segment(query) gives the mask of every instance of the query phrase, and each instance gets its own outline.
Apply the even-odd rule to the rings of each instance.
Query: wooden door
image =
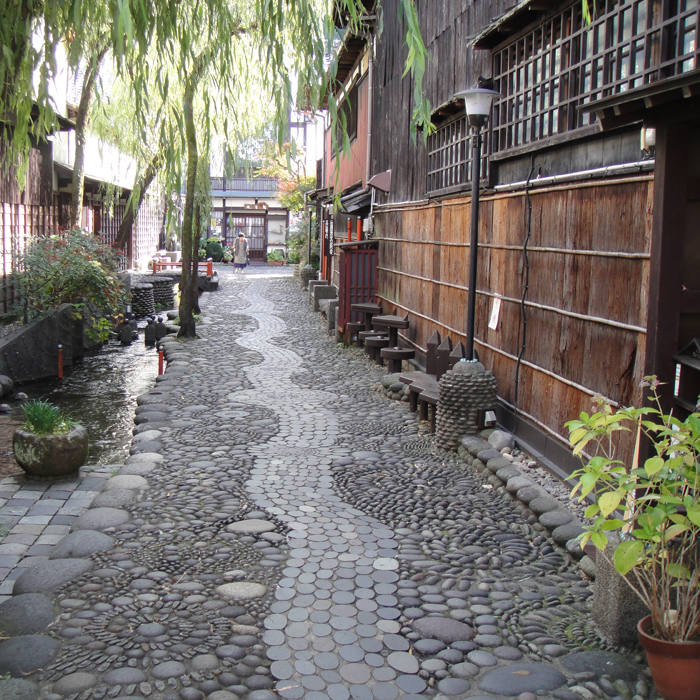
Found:
[[[266,214],[259,215],[232,215],[229,217],[230,229],[229,228],[230,236],[233,241],[238,236],[239,232],[243,232],[248,242],[249,257],[251,261],[263,261],[265,258],[267,243],[267,237]]]

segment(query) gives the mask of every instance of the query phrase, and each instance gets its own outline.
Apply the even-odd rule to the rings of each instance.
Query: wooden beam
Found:
[[[690,132],[689,124],[674,124],[662,123],[657,128],[653,210],[645,370],[646,375],[655,375],[665,384],[659,387],[663,408],[667,411],[671,409],[675,374],[673,357],[678,351],[681,298],[681,284],[679,278],[679,262],[683,253],[684,232],[686,225],[686,188],[688,147]]]

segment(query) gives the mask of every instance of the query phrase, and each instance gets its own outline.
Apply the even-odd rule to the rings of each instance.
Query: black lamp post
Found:
[[[473,131],[472,144],[472,198],[468,299],[466,360],[474,360],[474,339],[478,237],[480,174],[481,146],[482,141],[481,130],[487,124],[493,99],[501,95],[496,91],[482,87],[471,89],[455,93],[455,98],[460,98],[465,100],[467,120]]]

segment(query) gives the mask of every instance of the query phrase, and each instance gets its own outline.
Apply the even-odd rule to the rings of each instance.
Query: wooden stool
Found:
[[[359,332],[365,330],[365,324],[358,322],[348,322],[345,326],[345,331],[352,336],[352,334],[356,334],[357,341],[356,339],[357,346],[361,346],[362,344],[359,337]]]
[[[380,350],[381,357],[389,361],[388,372],[391,374],[401,372],[402,364],[403,360],[413,359],[415,356],[415,351],[407,348],[395,347],[387,347]]]
[[[370,354],[369,350],[366,346],[367,339],[374,338],[387,338],[387,333],[380,331],[365,331],[367,330],[358,332],[358,344],[361,346],[365,345],[365,352],[368,356]]]
[[[385,336],[380,337],[366,338],[365,343],[366,351],[370,359],[375,361],[376,364],[381,366],[384,364],[383,359],[379,351],[380,349],[388,347],[391,341]]]

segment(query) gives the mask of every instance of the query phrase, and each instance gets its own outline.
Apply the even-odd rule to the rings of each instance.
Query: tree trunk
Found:
[[[180,328],[177,337],[196,338],[196,325],[193,315],[195,306],[192,302],[192,284],[194,275],[194,284],[196,290],[198,262],[193,240],[194,204],[198,159],[198,151],[193,109],[194,95],[198,77],[194,73],[188,78],[185,86],[183,112],[184,117],[187,152],[187,165],[185,199],[182,230],[182,270],[180,286],[181,293],[179,310]]]
[[[192,305],[193,313],[200,314],[201,310],[198,303],[199,296],[198,275],[199,263],[198,259],[199,243],[201,236],[201,204],[197,203],[195,210],[194,229],[194,234],[192,242],[192,250],[193,270],[189,292],[189,303]]]
[[[95,85],[101,62],[108,50],[108,46],[104,44],[97,56],[89,63],[85,72],[75,127],[75,138],[76,144],[72,183],[73,187],[69,228],[79,228],[81,223],[84,192],[85,162],[85,148],[90,107],[94,96]]]
[[[132,227],[146,193],[156,176],[162,162],[163,153],[160,150],[153,158],[147,167],[145,171],[136,182],[131,197],[127,203],[122,221],[119,227],[117,235],[112,245],[116,249],[120,250],[125,249],[132,232]],[[138,197],[138,201],[133,201],[134,191],[138,188],[139,193]]]

